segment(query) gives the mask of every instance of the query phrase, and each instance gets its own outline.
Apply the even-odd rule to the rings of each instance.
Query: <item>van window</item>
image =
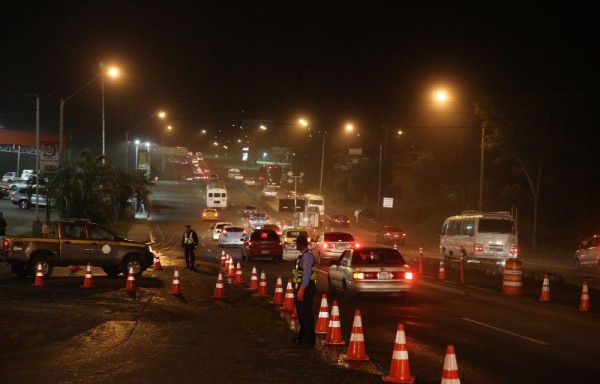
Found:
[[[513,225],[512,221],[508,220],[494,219],[486,219],[482,218],[479,220],[479,224],[478,231],[481,233],[492,233],[511,234],[513,231]]]
[[[448,236],[455,236],[459,234],[460,232],[460,220],[451,220],[449,224],[448,232]]]
[[[208,197],[214,197],[213,194],[214,193],[208,193]]]
[[[470,236],[470,237],[474,236],[474,220],[463,220],[461,221],[460,230],[460,235],[466,236]]]
[[[448,224],[446,221],[443,225],[441,232],[442,237],[443,236],[447,234]]]
[[[309,202],[310,205],[324,205],[323,200],[310,199]]]

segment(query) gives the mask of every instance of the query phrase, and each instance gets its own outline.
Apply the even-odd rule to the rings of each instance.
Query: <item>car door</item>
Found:
[[[330,266],[329,273],[330,282],[333,288],[340,290],[343,286],[342,282],[344,278],[344,274],[350,265],[349,261],[351,257],[352,250],[345,250],[341,255],[334,265]]]
[[[96,266],[118,265],[119,252],[119,243],[115,235],[104,229],[96,225],[88,225],[88,230],[90,238],[90,248],[89,261]]]
[[[85,223],[66,223],[62,225],[61,238],[61,247],[60,256],[61,264],[66,265],[85,265],[88,261],[93,248],[88,240]]]

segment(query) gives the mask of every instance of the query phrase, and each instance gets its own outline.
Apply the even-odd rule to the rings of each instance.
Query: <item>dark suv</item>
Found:
[[[283,246],[280,238],[274,230],[270,229],[257,229],[250,232],[246,238],[242,247],[242,259],[249,262],[254,258],[272,258],[273,261],[283,261]]]

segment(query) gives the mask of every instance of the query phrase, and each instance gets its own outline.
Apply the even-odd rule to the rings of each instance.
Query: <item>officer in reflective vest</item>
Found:
[[[296,248],[302,253],[296,260],[295,267],[292,272],[292,281],[295,294],[295,303],[298,314],[300,327],[297,336],[291,340],[299,347],[314,347],[316,338],[315,333],[315,324],[313,312],[313,299],[316,289],[315,259],[308,247],[308,241],[307,237],[302,235],[297,237],[296,242]]]
[[[199,242],[198,240],[198,236],[194,230],[192,230],[190,224],[185,226],[186,229],[183,235],[182,242],[182,250],[183,250],[187,268],[194,268],[195,262],[195,258],[194,251],[197,246]]]

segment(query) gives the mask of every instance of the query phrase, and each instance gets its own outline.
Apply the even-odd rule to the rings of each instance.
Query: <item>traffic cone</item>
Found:
[[[292,311],[295,309],[295,305],[294,296],[292,285],[292,281],[293,280],[289,279],[287,285],[284,299],[282,307],[280,309],[284,311]]]
[[[248,290],[253,292],[257,292],[259,288],[259,283],[258,281],[256,268],[257,267],[253,266],[251,274],[251,277],[249,285]]]
[[[441,384],[460,384],[459,374],[457,364],[454,348],[452,345],[448,345],[445,358],[442,377]]]
[[[342,338],[341,322],[340,321],[338,303],[335,299],[332,306],[331,317],[328,330],[326,342],[325,344],[330,345],[346,345]]]
[[[328,306],[327,295],[323,294],[322,296],[318,318],[315,331],[316,334],[327,334],[329,326],[329,310]]]
[[[342,356],[342,359],[348,361],[370,361],[369,357],[366,355],[364,337],[360,310],[356,310],[355,313],[352,330],[347,354]]]
[[[225,299],[226,297],[224,293],[224,287],[222,273],[219,273],[214,293],[215,294],[211,297],[214,299]]]
[[[239,263],[238,261],[237,266],[235,273],[235,284],[236,284],[240,285],[244,283],[242,271],[240,261]]]
[[[284,299],[284,295],[281,276],[280,274],[277,279],[276,288],[274,294],[273,300],[271,302],[272,304],[277,305],[283,305]]]
[[[292,317],[294,318],[298,318],[297,306],[294,305],[294,311]]]
[[[179,277],[179,273],[177,269],[174,272],[173,280],[171,290],[169,294],[172,295],[182,295],[182,294]]]
[[[229,264],[227,275],[228,279],[228,283],[230,283],[231,284],[236,275],[234,264],[233,260],[231,260]]]
[[[36,266],[36,274],[34,282],[35,283],[31,286],[41,287],[45,286],[44,274],[42,264],[41,262],[38,262]]]
[[[135,278],[133,270],[134,269],[130,267],[125,288],[121,289],[128,292],[134,292],[138,290],[135,283]]]
[[[439,270],[438,279],[441,280],[446,280],[446,276],[445,271],[443,260],[440,260]]]
[[[385,382],[400,383],[414,383],[415,377],[410,375],[410,369],[404,329],[404,325],[402,323],[398,324],[389,375],[382,378]]]
[[[83,288],[95,288],[93,281],[92,274],[91,263],[88,262],[85,276],[84,280],[84,284],[80,287]]]
[[[221,255],[220,262],[220,269],[224,271],[226,260],[225,252],[223,250]]]
[[[71,265],[70,269],[70,273],[73,274],[79,271],[80,269],[79,265]]]
[[[266,279],[266,275],[264,270],[262,270],[261,275],[260,281],[257,294],[258,297],[267,297],[269,296],[268,292]]]
[[[157,253],[155,254],[154,255],[154,262],[153,269],[156,270],[161,270],[163,269],[161,264],[159,254]]]
[[[550,294],[549,279],[548,274],[545,274],[544,276],[542,289],[541,294],[539,301],[542,302],[550,302]]]
[[[583,283],[583,285],[580,304],[579,309],[579,311],[584,312],[588,312],[590,309],[589,294],[588,287],[588,283],[586,279]]]

